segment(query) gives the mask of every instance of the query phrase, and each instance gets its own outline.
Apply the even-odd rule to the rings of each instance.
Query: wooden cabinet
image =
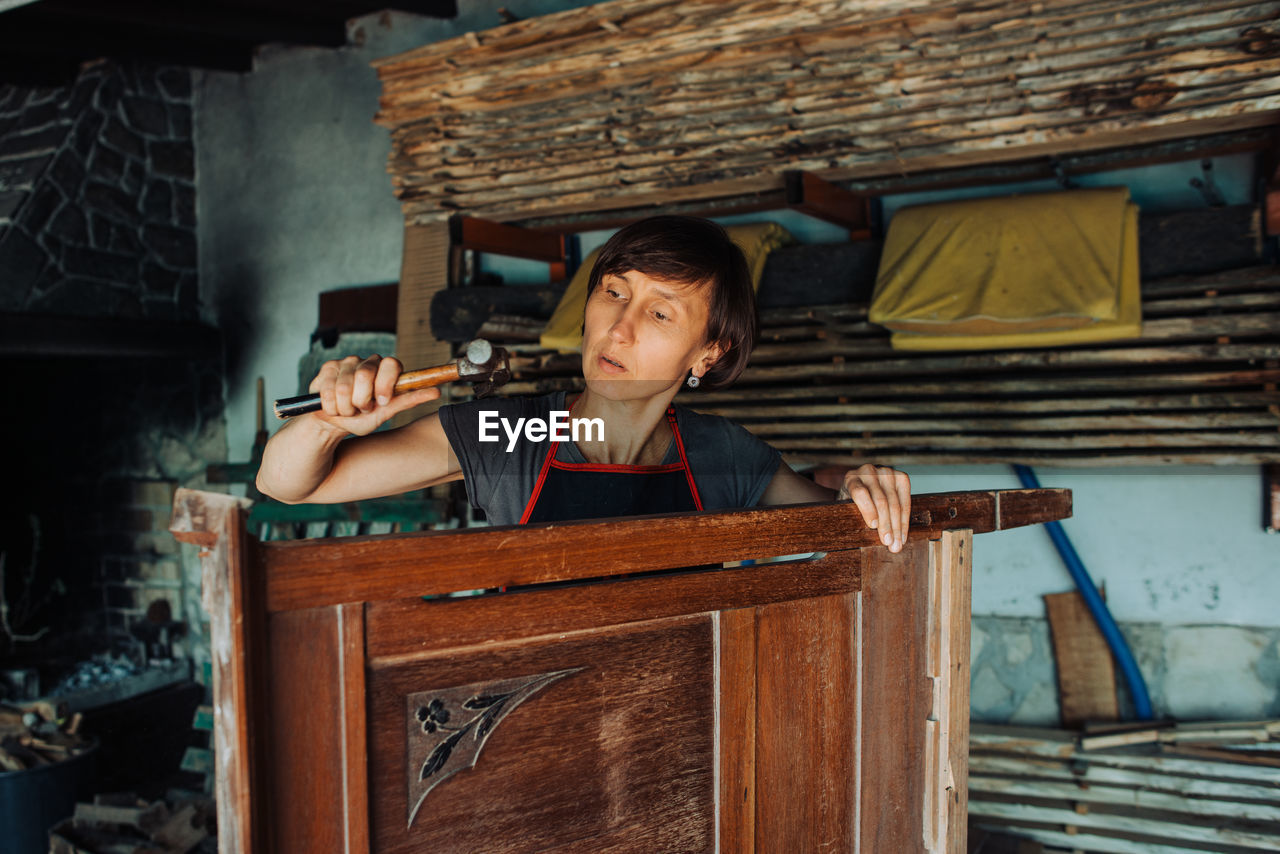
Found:
[[[1056,489],[917,495],[908,546],[896,556],[880,546],[849,503],[534,526],[261,544],[243,534],[243,507],[227,496],[181,491],[175,503],[174,533],[206,547],[204,593],[213,633],[220,841],[221,851],[332,852],[963,852],[965,835],[971,534],[1069,516],[1070,494]],[[799,554],[793,561],[721,568],[723,563]],[[478,588],[486,595],[447,596]]]

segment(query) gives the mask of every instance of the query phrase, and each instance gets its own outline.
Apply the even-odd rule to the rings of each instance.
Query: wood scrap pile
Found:
[[[1057,850],[1142,854],[1211,851],[1221,854],[1280,850],[1280,721],[1131,726],[1079,733],[1057,730],[1035,730],[974,724],[971,733],[969,767],[969,814],[972,825],[1029,838]]]
[[[50,854],[185,854],[192,851],[216,852],[216,835],[212,834],[215,812],[213,800],[207,796],[191,794],[179,795],[175,793],[165,800],[148,802],[131,793],[96,796],[93,803],[78,803],[73,816],[54,827],[50,834]]]
[[[1280,62],[1273,4],[1259,0],[1208,4],[1193,0],[1048,0],[1027,4],[923,2],[906,7],[869,0],[762,3],[745,0],[612,0],[427,45],[374,63],[384,87],[377,121],[392,131],[389,168],[408,223],[424,225],[459,211],[502,220],[777,191],[785,169],[803,169],[839,180],[1128,145],[1271,124],[1280,100]]]
[[[80,714],[62,716],[54,705],[45,701],[10,705],[0,704],[0,772],[21,771],[53,764],[76,756],[91,748],[92,742],[79,734]]]
[[[780,449],[791,462],[835,465],[1015,462],[1036,465],[1143,465],[1155,463],[1255,464],[1280,460],[1280,267],[1255,267],[1198,276],[1165,278],[1143,283],[1144,329],[1140,338],[1067,348],[948,353],[893,351],[886,330],[867,321],[867,303],[762,309],[762,337],[743,376],[730,390],[680,394],[683,405],[729,417]],[[527,340],[537,321],[504,319],[485,330],[515,354],[513,380],[502,391],[510,396],[582,387],[579,355],[550,352]],[[518,331],[503,339],[500,326]]]

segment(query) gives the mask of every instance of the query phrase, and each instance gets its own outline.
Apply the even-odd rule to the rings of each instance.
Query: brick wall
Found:
[[[101,592],[103,641],[110,646],[126,646],[138,639],[130,632],[135,623],[147,619],[148,609],[160,602],[165,603],[167,612],[177,619],[182,618],[186,596],[183,567],[178,544],[168,532],[175,482],[171,480],[121,479],[107,480],[102,489],[99,523],[104,545],[98,565],[97,586]],[[173,647],[174,656],[185,657],[190,638],[182,638]]]

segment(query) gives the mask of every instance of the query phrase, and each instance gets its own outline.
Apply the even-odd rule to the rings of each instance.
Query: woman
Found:
[[[623,227],[600,250],[589,280],[582,348],[585,389],[578,397],[561,392],[539,397],[480,400],[449,406],[399,429],[373,433],[394,415],[440,396],[437,388],[391,396],[402,366],[396,359],[350,357],[326,363],[310,387],[321,395],[324,410],[290,420],[267,444],[257,482],[261,492],[287,503],[332,503],[389,495],[463,478],[470,498],[494,525],[851,499],[891,552],[900,551],[907,535],[911,499],[907,474],[869,464],[846,473],[838,493],[796,474],[771,447],[726,419],[696,413],[671,403],[682,386],[716,388],[730,384],[745,367],[756,332],[755,297],[744,257],[720,225],[692,217],[660,216]],[[528,425],[558,421],[585,426],[577,435],[551,436]]]

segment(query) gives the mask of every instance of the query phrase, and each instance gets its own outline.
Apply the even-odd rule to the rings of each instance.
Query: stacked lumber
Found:
[[[79,734],[80,713],[69,716],[59,714],[60,710],[51,702],[39,701],[9,705],[0,704],[0,773],[27,770],[46,766],[72,758],[88,750],[93,743]]]
[[[1258,0],[1055,0],[1012,4],[926,0],[908,7],[872,0],[760,3],[753,0],[613,0],[434,43],[374,63],[384,88],[376,121],[392,131],[389,171],[409,224],[429,224],[457,211],[503,220],[777,191],[785,169],[810,170],[830,180],[853,179],[1145,143],[1272,124],[1280,102],[1280,58],[1275,3]]]
[[[1280,851],[1280,721],[1182,724],[1080,736],[1073,732],[973,725],[970,744],[969,813],[972,825],[1030,838],[1054,849],[1125,854],[1167,854],[1210,851],[1222,853]],[[1128,746],[1089,750],[1082,745],[1123,743],[1127,736]]]
[[[1280,461],[1280,268],[1263,267],[1148,282],[1143,285],[1144,330],[1140,338],[1065,348],[948,353],[892,351],[886,330],[868,322],[866,303],[763,310],[761,339],[744,374],[731,389],[713,392],[682,392],[677,399],[688,407],[729,417],[778,448],[792,463],[826,465],[1016,462],[1033,465],[1086,466],[1168,463],[1246,464]],[[495,339],[514,352],[514,379],[502,393],[516,395],[582,387],[580,357],[551,352],[524,341],[529,324],[503,318],[500,326],[520,331],[510,339]]]
[[[193,850],[213,852],[217,850],[216,835],[212,833],[215,811],[212,797],[175,791],[163,800],[147,801],[130,792],[95,796],[93,803],[78,803],[72,817],[56,825],[50,832],[50,854],[185,854]]]

